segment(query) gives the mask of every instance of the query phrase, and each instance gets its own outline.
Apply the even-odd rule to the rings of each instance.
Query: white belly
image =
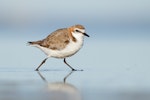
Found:
[[[63,58],[71,56],[77,52],[78,51],[79,51],[83,44],[83,41],[79,41],[75,42],[71,41],[64,49],[60,50],[53,50],[48,48],[42,47],[38,45],[33,45],[36,47],[37,47],[43,51],[48,57]]]

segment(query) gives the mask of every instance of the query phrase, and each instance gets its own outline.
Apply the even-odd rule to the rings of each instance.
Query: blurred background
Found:
[[[0,72],[8,72],[25,71],[33,71],[37,66],[46,56],[39,50],[35,48],[31,47],[26,44],[29,41],[39,40],[45,38],[49,34],[57,29],[71,26],[75,24],[83,24],[86,28],[86,32],[90,35],[90,39],[85,37],[84,46],[77,54],[67,60],[73,66],[78,69],[84,69],[85,71],[76,76],[82,77],[78,84],[76,81],[75,84],[86,96],[86,100],[91,100],[93,95],[87,95],[93,93],[98,97],[105,98],[104,91],[110,95],[112,91],[116,90],[120,90],[127,91],[127,95],[132,92],[136,95],[135,91],[141,92],[142,91],[150,91],[150,79],[147,77],[149,76],[150,64],[149,62],[150,56],[150,0],[74,0],[76,1],[66,0],[61,1],[59,0],[0,0]],[[63,62],[62,60],[50,58],[47,62],[42,68],[48,70],[60,70],[62,71],[69,70]],[[1,81],[9,79],[5,75],[0,75]],[[90,82],[92,84],[85,84]],[[80,81],[82,83],[79,85]],[[74,82],[74,80],[70,82]]]
[[[92,0],[84,1],[86,0],[78,1],[79,0],[74,1],[66,0],[62,1],[54,0],[29,0],[31,1],[25,0],[0,0],[0,40],[1,50],[0,54],[1,54],[0,60],[1,60],[0,66],[7,67],[14,66],[12,67],[22,66],[27,67],[32,65],[30,61],[27,61],[30,57],[35,56],[35,51],[38,56],[36,58],[41,56],[46,57],[40,52],[36,51],[36,49],[26,46],[27,41],[31,41],[38,40],[45,38],[49,34],[59,28],[62,28],[74,25],[75,24],[81,24],[85,26],[88,34],[92,36],[84,41],[86,46],[81,54],[85,54],[83,53],[86,52],[92,55],[92,53],[86,50],[94,50],[100,50],[97,52],[102,52],[103,47],[100,46],[104,43],[107,43],[103,45],[115,42],[121,45],[124,45],[119,42],[123,41],[125,42],[124,44],[128,42],[133,42],[137,44],[141,43],[145,43],[149,44],[150,34],[149,35],[150,29],[150,0],[122,0],[124,1],[116,0]],[[113,50],[113,44],[110,44]],[[10,63],[6,63],[8,59]],[[105,50],[109,50],[106,47]],[[94,57],[99,56],[95,55]]]

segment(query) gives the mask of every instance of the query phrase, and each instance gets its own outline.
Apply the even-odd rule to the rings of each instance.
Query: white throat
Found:
[[[83,42],[84,36],[83,34],[79,33],[72,32],[73,38],[74,36],[78,43],[79,42]]]

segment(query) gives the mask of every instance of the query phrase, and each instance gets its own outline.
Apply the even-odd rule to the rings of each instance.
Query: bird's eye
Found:
[[[82,33],[78,30],[75,30],[75,32]]]

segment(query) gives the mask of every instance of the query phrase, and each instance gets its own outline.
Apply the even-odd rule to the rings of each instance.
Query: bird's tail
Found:
[[[33,42],[27,42],[28,45],[32,45],[36,43]]]
[[[29,45],[40,45],[41,43],[41,41],[31,41],[33,42],[30,41],[26,43]]]

